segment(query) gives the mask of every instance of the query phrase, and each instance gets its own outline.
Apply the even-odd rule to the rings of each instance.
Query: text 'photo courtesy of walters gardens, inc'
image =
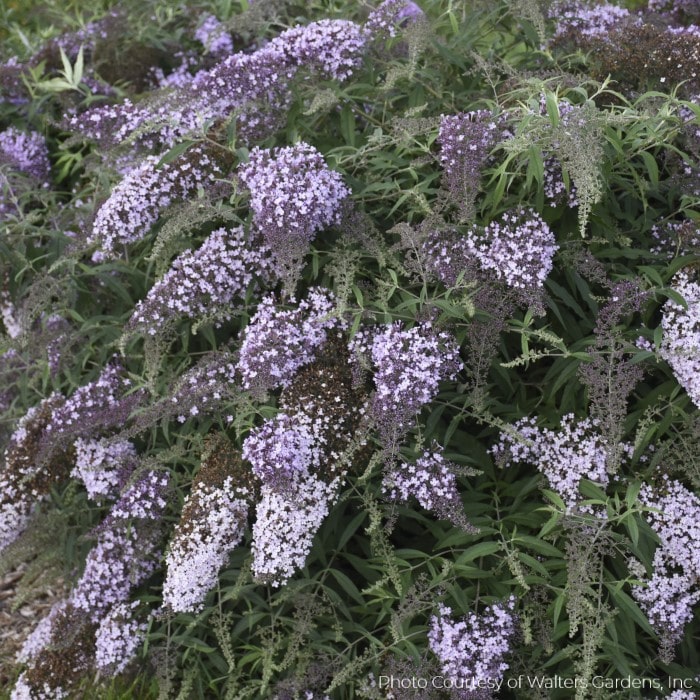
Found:
[[[700,6],[697,0],[94,0],[5,0],[0,12],[0,700],[695,700],[700,686]]]

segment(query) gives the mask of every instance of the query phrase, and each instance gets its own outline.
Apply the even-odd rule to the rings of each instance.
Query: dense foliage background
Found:
[[[17,660],[3,666],[11,698],[580,698],[696,698],[700,599],[700,287],[697,276],[700,241],[700,11],[693,0],[652,0],[623,6],[581,2],[388,0],[379,6],[335,0],[214,0],[81,3],[5,2],[0,23],[0,258],[2,282],[0,572],[27,563],[19,599],[63,576],[72,591],[30,635]]]

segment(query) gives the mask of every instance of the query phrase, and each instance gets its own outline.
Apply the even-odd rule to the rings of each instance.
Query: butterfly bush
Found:
[[[317,78],[343,81],[350,77],[362,62],[367,38],[361,26],[345,20],[322,20],[288,29],[253,52],[239,52],[225,57],[211,69],[199,71],[191,80],[181,73],[182,85],[137,105],[126,99],[122,104],[96,107],[72,118],[69,123],[70,127],[87,137],[112,146],[134,139],[140,148],[149,150],[158,146],[170,147],[188,135],[200,131],[205,124],[236,115],[237,137],[247,144],[266,137],[277,131],[287,118],[287,112],[293,99],[292,84],[300,69]],[[212,30],[209,41],[216,35],[215,41],[223,56],[227,35]],[[198,33],[200,41],[209,27],[205,20]]]
[[[7,165],[11,168],[31,177],[38,183],[46,183],[49,179],[51,166],[47,147],[44,137],[37,132],[24,132],[12,126],[0,132],[0,165]]]
[[[183,507],[181,523],[169,547],[165,558],[166,574],[163,586],[163,605],[175,612],[196,612],[202,609],[206,594],[216,585],[219,571],[225,564],[231,551],[238,545],[244,534],[249,508],[250,494],[249,489],[234,484],[233,478],[229,475],[220,487],[199,482],[186,499]]]
[[[308,250],[311,243],[318,232],[339,221],[341,203],[351,193],[343,183],[341,176],[328,168],[320,152],[312,146],[301,142],[294,146],[277,149],[253,149],[250,154],[249,162],[240,168],[238,174],[241,183],[250,193],[250,205],[253,212],[253,224],[274,257],[276,272],[282,277],[295,274]]]
[[[480,110],[452,115],[441,115],[438,136],[440,147],[440,161],[443,172],[443,181],[452,201],[460,210],[462,217],[466,219],[471,218],[475,198],[480,188],[481,176],[490,154],[495,145],[505,137],[504,130],[496,117],[489,110]]]
[[[463,237],[449,232],[436,231],[428,237],[422,247],[427,267],[435,276],[448,286],[454,285],[462,272],[472,270],[475,262],[480,271],[489,278],[503,283],[509,287],[524,294],[542,289],[546,279],[553,267],[553,258],[558,248],[553,233],[547,224],[533,210],[516,210],[503,214],[500,219],[492,222],[485,227],[473,225]]]
[[[129,662],[134,657],[137,650],[142,643],[148,626],[147,622],[134,617],[134,609],[141,605],[137,600],[129,604],[120,603],[112,607],[105,617],[100,621],[95,634],[95,667],[107,676],[116,676],[123,672]]]
[[[220,55],[232,54],[234,46],[232,39],[225,27],[214,15],[207,14],[203,16],[197,29],[194,34],[194,38],[204,46],[207,54]]]
[[[105,439],[93,440],[86,440],[79,438],[74,445],[76,455],[75,466],[71,472],[71,476],[83,482],[90,498],[98,502],[103,498],[117,495],[137,466],[137,455],[135,447],[130,441],[122,440],[110,441]]]
[[[395,322],[383,328],[360,331],[353,339],[351,346],[352,352],[369,360],[375,369],[373,377],[377,389],[371,403],[371,412],[385,446],[392,449],[413,424],[417,413],[437,396],[439,384],[442,380],[453,379],[461,367],[458,345],[448,332],[435,330],[429,321],[405,330],[401,322]]]
[[[505,659],[511,648],[516,629],[516,618],[513,612],[516,598],[512,597],[506,601],[487,606],[481,614],[472,612],[457,621],[452,618],[452,610],[443,604],[439,606],[437,615],[433,615],[429,620],[428,640],[431,651],[437,655],[444,678],[465,679],[464,694],[459,696],[472,700],[480,700],[494,697],[494,681],[500,680],[509,666]]]
[[[316,352],[326,341],[329,331],[345,327],[344,321],[333,315],[337,301],[331,293],[321,288],[311,288],[305,299],[289,310],[279,309],[272,294],[263,298],[245,330],[241,344],[239,357],[236,368],[242,379],[243,387],[257,395],[288,385],[298,370],[313,360]],[[291,304],[295,304],[295,299],[290,299]]]
[[[38,187],[48,187],[50,176],[50,163],[46,143],[43,136],[36,132],[24,132],[12,126],[0,132],[0,222],[8,215],[17,213],[20,203],[20,197]]]
[[[639,494],[640,503],[649,509],[644,515],[661,542],[653,558],[653,573],[650,579],[633,588],[633,594],[661,638],[661,652],[670,664],[673,648],[681,639],[685,625],[693,619],[693,608],[700,600],[700,510],[700,499],[679,482],[664,476],[659,487],[643,484]]]
[[[328,515],[337,497],[340,477],[328,483],[314,474],[302,471],[290,476],[283,492],[268,484],[261,487],[260,496],[255,508],[255,520],[252,530],[253,573],[256,580],[277,587],[281,586],[299,569],[303,567],[310,551],[315,534]]]
[[[554,36],[555,40],[566,35],[573,34],[585,38],[598,38],[607,39],[610,31],[623,21],[630,17],[630,13],[627,9],[608,3],[593,5],[583,2],[574,2],[570,3],[554,3],[550,15],[558,21]]]
[[[434,513],[440,518],[451,521],[454,525],[470,532],[475,532],[474,528],[467,523],[456,477],[457,466],[445,459],[442,447],[435,442],[430,449],[423,452],[415,463],[402,462],[393,466],[385,473],[383,483],[384,490],[389,499],[405,503],[414,497],[423,508]]]
[[[608,452],[605,441],[601,435],[596,421],[588,418],[577,420],[573,414],[565,414],[558,430],[538,427],[535,418],[525,418],[513,424],[509,430],[501,432],[500,441],[492,448],[492,452],[503,464],[524,463],[533,464],[546,477],[550,487],[563,499],[568,513],[587,509],[579,504],[582,500],[579,490],[581,479],[587,479],[605,488],[609,481],[609,475],[607,470]],[[628,456],[632,448],[628,445],[622,445]]]
[[[145,299],[139,302],[126,326],[127,331],[142,330],[150,335],[155,335],[171,321],[183,318],[196,319],[211,313],[234,308],[236,299],[245,297],[246,292],[255,280],[267,280],[270,271],[269,256],[264,247],[253,247],[249,245],[243,227],[237,227],[232,229],[220,228],[212,232],[198,249],[185,251],[176,258],[167,272],[151,289]]]
[[[373,40],[393,38],[397,36],[399,26],[417,21],[424,17],[424,12],[416,3],[409,0],[385,0],[370,12],[364,26],[365,31]]]
[[[244,442],[242,455],[261,482],[260,497],[256,506],[252,546],[254,558],[253,569],[257,579],[279,586],[304,565],[315,534],[337,499],[352,461],[353,449],[361,449],[366,443],[367,394],[363,389],[354,385],[346,339],[343,333],[336,333],[314,362],[303,368],[283,391],[280,400],[280,413],[251,432]]]
[[[671,298],[663,306],[661,325],[664,334],[659,352],[660,357],[669,363],[678,381],[688,393],[694,404],[700,408],[700,285],[690,279],[687,272],[679,272],[673,280],[673,288],[686,300],[687,308],[683,307]]]
[[[131,380],[124,376],[124,370],[119,360],[112,360],[102,371],[96,380],[78,388],[70,396],[53,410],[45,432],[44,441],[47,445],[65,436],[88,437],[100,431],[125,424],[131,413],[145,399],[143,391],[139,390],[128,393],[131,386]]]
[[[165,472],[147,469],[123,493],[96,532],[97,542],[88,554],[82,575],[73,588],[70,597],[72,604],[94,622],[98,623],[105,613],[115,605],[127,601],[133,589],[148,578],[159,565],[161,535],[159,525],[167,502],[165,496],[170,476]]]
[[[30,408],[20,421],[10,437],[4,456],[4,466],[0,474],[0,551],[16,540],[26,528],[31,518],[35,506],[48,495],[50,488],[66,477],[69,469],[68,456],[60,450],[52,450],[48,456],[42,448],[42,444],[46,431],[52,420],[53,414],[65,401],[60,394],[54,393],[44,400],[37,406]],[[43,460],[38,458],[43,452]]]
[[[162,210],[175,201],[194,194],[199,187],[206,188],[212,184],[216,177],[222,175],[221,168],[202,146],[194,146],[185,154],[174,161],[158,167],[161,159],[156,156],[148,156],[115,186],[106,202],[98,209],[88,241],[97,245],[104,253],[111,256],[116,255],[120,247],[136,242],[143,238],[157,220]]]

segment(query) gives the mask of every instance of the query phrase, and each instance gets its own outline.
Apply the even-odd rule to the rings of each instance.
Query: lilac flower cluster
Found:
[[[71,118],[66,125],[72,130],[87,138],[94,140],[104,149],[112,148],[129,140],[134,142],[132,149],[137,154],[143,151],[171,147],[188,133],[196,131],[202,124],[201,119],[195,111],[187,111],[178,106],[176,95],[166,94],[142,104],[134,104],[128,97],[120,104],[99,105]],[[184,83],[183,89],[192,83],[192,75]],[[182,76],[186,75],[188,66],[183,63]]]
[[[137,143],[150,150],[158,145],[171,146],[188,134],[200,130],[205,124],[237,114],[237,136],[245,143],[268,136],[278,128],[283,121],[292,98],[291,83],[301,69],[306,69],[322,78],[344,81],[357,69],[364,54],[366,35],[359,25],[343,20],[324,20],[287,30],[254,52],[248,53],[239,52],[223,59],[209,70],[202,70],[190,81],[182,71],[183,84],[175,87],[173,92],[160,95],[138,107],[127,101],[120,105],[94,108],[71,120],[70,127],[86,136],[113,145],[122,143],[128,138],[138,134]],[[227,46],[226,34],[217,30],[205,22],[198,32],[200,40],[210,41],[223,54]],[[205,37],[204,32],[210,29],[212,33]]]
[[[184,423],[188,416],[194,417],[202,413],[213,410],[227,397],[235,381],[236,368],[232,354],[226,353],[216,353],[205,358],[194,367],[183,375],[169,400],[170,406],[177,413],[179,422]]]
[[[383,485],[385,493],[392,500],[406,503],[414,496],[425,510],[433,511],[440,518],[451,521],[456,526],[474,533],[474,528],[467,523],[456,478],[457,466],[445,459],[442,447],[435,442],[429,450],[425,450],[414,464],[402,462],[391,467],[384,475]]]
[[[384,40],[397,36],[399,27],[416,21],[425,16],[423,11],[413,0],[384,0],[375,9],[371,11],[364,25],[365,32],[375,40]]]
[[[214,15],[206,14],[202,18],[198,27],[193,37],[204,46],[207,53],[214,55],[225,55],[233,53],[233,42],[231,37],[224,26]]]
[[[146,579],[157,568],[160,557],[160,532],[158,526],[165,504],[162,494],[164,476],[162,472],[150,472],[127,491],[111,510],[97,534],[97,542],[88,555],[83,573],[73,589],[70,598],[72,604],[97,624],[113,606],[127,601],[132,590]]]
[[[681,271],[673,280],[673,289],[683,296],[688,308],[684,308],[670,298],[663,307],[661,324],[663,331],[663,337],[659,353],[660,357],[669,363],[677,380],[686,391],[695,405],[700,407],[700,285],[690,279],[688,273]]]
[[[661,652],[666,661],[670,663],[673,648],[681,639],[685,625],[692,620],[694,607],[700,600],[700,498],[677,481],[664,477],[659,489],[644,483],[639,495],[640,502],[651,510],[645,515],[660,541],[653,560],[654,571],[650,579],[633,588],[633,594],[661,638]]]
[[[253,571],[256,580],[277,587],[284,584],[295,572],[303,566],[310,551],[315,534],[327,516],[337,496],[340,476],[327,484],[314,474],[298,472],[288,480],[285,490],[281,491],[269,485],[262,485],[260,497],[256,505],[256,516],[252,536]]]
[[[51,608],[48,614],[42,618],[25,640],[17,655],[16,659],[19,663],[28,664],[38,657],[39,653],[50,643],[52,632],[53,622],[56,617],[64,611],[69,602],[66,598],[56,602]]]
[[[0,165],[8,164],[11,168],[31,177],[38,183],[46,183],[49,178],[51,168],[48,151],[44,137],[37,132],[24,132],[14,127],[10,127],[0,133]]]
[[[133,410],[140,404],[144,397],[142,390],[127,394],[132,381],[125,377],[123,368],[118,361],[113,361],[106,366],[96,380],[76,389],[64,403],[53,410],[51,419],[46,428],[45,441],[49,447],[56,439],[69,435],[81,437],[90,437],[100,430],[124,424]]]
[[[176,200],[187,196],[201,187],[208,187],[222,171],[204,147],[195,146],[174,161],[158,167],[160,160],[157,156],[147,156],[140,165],[129,172],[115,187],[107,200],[97,212],[88,242],[98,244],[102,251],[115,256],[118,246],[130,244],[143,238],[157,220],[161,211]]]
[[[700,8],[695,0],[649,0],[648,5],[648,11],[655,12],[667,16],[674,21],[680,22],[695,21],[700,21]]]
[[[16,214],[20,207],[20,196],[39,186],[48,187],[50,168],[46,144],[41,134],[35,132],[27,133],[12,127],[0,133],[0,221],[8,215]]]
[[[545,198],[553,208],[565,204],[570,208],[574,208],[578,206],[577,190],[575,184],[571,184],[568,191],[563,177],[562,168],[556,158],[550,157],[545,160],[544,165],[544,175],[543,190]]]
[[[282,310],[277,307],[274,297],[270,295],[263,298],[245,331],[236,368],[241,375],[244,388],[259,396],[268,391],[287,386],[299,369],[313,360],[316,353],[326,341],[329,330],[344,328],[345,323],[334,315],[335,299],[331,293],[321,288],[311,288],[306,297],[296,307],[289,310]]]
[[[271,43],[279,42],[280,47],[292,64],[316,74],[321,78],[342,82],[350,78],[360,64],[364,52],[366,37],[362,27],[350,21],[338,19],[324,19],[304,26],[300,25],[287,30]]]
[[[480,110],[464,113],[441,116],[438,140],[441,149],[440,157],[445,185],[453,202],[460,210],[463,219],[468,219],[472,217],[474,200],[479,189],[482,171],[493,148],[504,135],[503,131],[497,119],[490,111]]]
[[[200,482],[196,484],[183,505],[183,516],[184,528],[179,526],[166,554],[166,574],[163,586],[163,605],[175,612],[196,612],[202,609],[205,596],[216,584],[219,571],[225,564],[231,551],[238,545],[244,534],[248,514],[250,494],[247,488],[234,485],[233,477],[228,476],[221,487]]]
[[[304,413],[289,415],[285,413],[279,413],[272,419],[268,420],[259,428],[253,430],[244,442],[242,455],[244,459],[252,465],[253,473],[266,485],[281,490],[287,487],[296,475],[317,472],[324,455],[324,426],[321,418],[320,423]]]
[[[559,430],[537,427],[535,418],[524,418],[511,425],[512,430],[502,431],[500,441],[490,450],[505,466],[518,462],[533,464],[546,477],[551,488],[558,493],[566,504],[567,512],[581,510],[579,486],[582,479],[589,479],[604,488],[608,483],[607,463],[608,451],[595,421],[588,419],[576,420],[573,414],[567,414],[562,419]],[[629,446],[625,446],[625,451],[629,452]]]
[[[476,227],[472,228],[466,239],[469,252],[475,256],[481,268],[514,289],[524,290],[542,287],[546,278],[553,267],[553,257],[558,248],[553,233],[537,213],[531,210],[518,210],[504,213],[499,221],[493,221],[481,232],[477,233]]]
[[[294,275],[317,232],[339,221],[340,204],[351,193],[343,183],[339,174],[329,170],[321,154],[313,147],[303,142],[294,146],[277,149],[264,149],[256,148],[251,151],[249,162],[239,169],[239,180],[250,192],[253,223],[266,245],[272,252],[279,276]]]
[[[64,456],[52,454],[53,461],[38,459],[47,425],[51,420],[52,412],[58,410],[64,400],[61,395],[54,393],[38,405],[29,409],[11,436],[4,457],[4,467],[0,473],[0,551],[14,541],[26,528],[35,505],[46,496],[51,486],[67,474]]]
[[[141,329],[154,336],[170,321],[185,318],[195,319],[231,306],[237,297],[244,297],[247,289],[256,279],[267,280],[270,265],[268,253],[264,247],[253,248],[247,244],[244,228],[237,227],[232,229],[221,228],[213,231],[198,250],[187,250],[177,257],[168,271],[150,290],[146,298],[138,303],[125,328],[130,331]]]
[[[430,618],[428,636],[429,646],[440,662],[442,672],[446,678],[466,678],[472,681],[464,696],[470,700],[480,700],[492,697],[494,682],[500,679],[509,666],[504,660],[510,649],[511,642],[515,632],[514,596],[506,601],[487,606],[482,614],[471,612],[465,617],[457,621],[451,618],[452,610],[448,607],[440,604],[437,615]]]
[[[134,617],[134,610],[141,604],[137,601],[130,603],[121,603],[114,605],[99,623],[95,635],[95,666],[103,673],[109,676],[117,676],[123,671],[143,641],[148,626],[146,620],[140,620]]]
[[[422,252],[428,269],[447,286],[454,286],[461,273],[474,270],[474,261],[487,276],[504,283],[513,289],[526,295],[530,292],[540,290],[553,266],[553,258],[558,248],[553,233],[546,223],[533,210],[516,210],[503,214],[500,220],[491,222],[488,226],[482,228],[475,225],[463,236],[437,231],[429,236],[422,246]]]
[[[555,3],[552,7],[550,15],[558,21],[554,36],[555,40],[567,35],[574,35],[585,38],[607,38],[608,33],[620,23],[630,17],[630,13],[627,9],[608,3],[594,5],[584,2]]]
[[[371,413],[377,424],[381,438],[386,448],[393,450],[400,439],[411,427],[417,413],[437,395],[440,381],[454,378],[461,367],[458,344],[447,332],[435,330],[429,321],[405,330],[401,322],[396,322],[379,329],[361,331],[353,338],[351,349],[357,356],[369,359],[375,368],[374,379],[376,391],[371,404]]]
[[[53,686],[46,682],[42,687],[37,687],[29,682],[27,678],[27,672],[25,671],[20,674],[17,680],[10,696],[11,700],[66,700],[70,697],[68,691],[59,686]]]
[[[125,440],[109,441],[105,439],[95,440],[86,440],[79,438],[74,445],[76,452],[76,461],[71,476],[81,480],[85,486],[89,497],[98,502],[104,497],[113,497],[117,495],[137,466],[137,457],[134,445],[130,442]]]

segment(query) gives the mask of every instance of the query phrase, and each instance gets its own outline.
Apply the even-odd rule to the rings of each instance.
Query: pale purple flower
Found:
[[[165,556],[166,572],[163,587],[163,605],[176,612],[196,612],[202,609],[205,596],[216,584],[220,570],[226,563],[230,553],[243,538],[248,514],[250,494],[246,488],[234,485],[233,477],[228,476],[221,487],[199,482],[186,499],[183,509],[184,526],[177,530]]]
[[[299,369],[313,360],[316,353],[326,341],[329,331],[346,327],[345,323],[334,314],[336,300],[331,293],[321,288],[310,288],[306,298],[288,310],[278,308],[272,295],[263,298],[244,333],[237,368],[242,378],[243,386],[257,395],[261,395],[268,391],[287,386]]]
[[[375,370],[374,375],[376,391],[371,404],[371,413],[378,426],[381,438],[387,448],[391,450],[396,446],[397,442],[412,426],[417,413],[437,396],[440,382],[455,377],[462,365],[457,344],[447,332],[435,330],[430,323],[423,323],[406,330],[399,321],[386,326],[360,331],[352,340],[351,349],[361,360],[370,361]]]
[[[442,447],[435,442],[429,450],[425,450],[414,463],[401,462],[394,465],[385,473],[383,481],[384,491],[391,500],[407,503],[414,497],[422,507],[443,519],[449,520],[458,527],[474,533],[474,528],[467,523],[456,478],[457,466],[445,459]]]
[[[267,280],[270,270],[269,254],[264,247],[248,245],[243,227],[230,229],[221,228],[214,230],[198,249],[185,251],[176,258],[167,272],[149,291],[147,297],[139,302],[126,326],[128,330],[142,330],[150,335],[155,335],[171,321],[183,318],[195,319],[204,317],[210,313],[220,313],[227,308],[235,309],[235,301],[244,297],[249,287],[257,280]]]
[[[231,54],[234,48],[232,39],[225,27],[214,15],[207,14],[202,17],[193,37],[204,46],[207,53],[215,55],[218,54]]]
[[[665,660],[670,663],[674,646],[681,640],[685,626],[693,619],[694,608],[700,600],[700,498],[681,483],[664,476],[658,488],[644,483],[639,494],[639,500],[649,511],[644,515],[661,542],[653,558],[653,574],[649,580],[642,579],[642,585],[633,586],[633,594],[661,638],[661,653]]]
[[[44,183],[48,181],[51,167],[48,155],[48,151],[44,137],[37,132],[25,132],[13,127],[9,127],[0,133],[0,166],[7,165],[12,169],[20,172],[31,177],[39,183]]]
[[[119,603],[113,606],[109,611],[99,622],[95,635],[95,665],[100,672],[112,677],[119,675],[135,655],[136,651],[143,642],[148,625],[146,620],[134,617],[134,610],[141,604],[137,601],[130,603]]]
[[[116,495],[134,470],[137,464],[137,456],[135,448],[131,442],[124,440],[110,441],[105,439],[93,440],[79,439],[74,444],[76,452],[76,464],[70,476],[81,480],[85,486],[89,497],[99,502],[103,497],[112,497]]]
[[[250,154],[249,162],[241,167],[238,173],[241,183],[250,193],[250,205],[253,212],[253,224],[267,247],[271,250],[279,277],[295,276],[312,241],[318,232],[339,221],[341,203],[350,193],[339,174],[329,169],[320,152],[308,144],[300,143],[294,146],[275,149],[253,149]]]
[[[481,614],[472,612],[457,621],[452,618],[452,610],[443,604],[439,606],[437,615],[432,616],[429,623],[428,640],[431,651],[437,656],[444,678],[464,678],[467,682],[463,698],[470,700],[483,700],[493,697],[494,682],[502,679],[504,673],[509,667],[505,659],[510,650],[514,635],[516,618],[513,613],[515,600],[513,596],[506,601],[487,606]]]
[[[256,509],[256,516],[252,535],[253,572],[256,580],[277,587],[281,586],[298,570],[303,567],[311,548],[314,536],[327,516],[337,497],[339,477],[327,484],[315,475],[300,473],[289,480],[283,492],[270,486],[263,485]]]
[[[663,331],[663,337],[659,353],[660,357],[669,363],[677,380],[686,391],[695,405],[700,407],[700,285],[690,279],[688,273],[681,271],[673,279],[673,287],[686,301],[687,309],[670,298],[663,306],[661,324]]]
[[[97,212],[89,238],[89,242],[98,244],[102,251],[112,256],[116,254],[119,247],[136,242],[144,237],[158,219],[162,210],[175,201],[186,197],[197,191],[199,187],[207,188],[223,172],[202,146],[194,146],[176,160],[158,167],[161,158],[154,156],[146,156],[140,165],[129,172],[113,189],[109,197]]]
[[[581,510],[579,487],[582,479],[587,479],[604,488],[610,482],[607,467],[608,450],[595,421],[588,419],[577,420],[572,413],[562,417],[559,430],[538,427],[534,418],[525,418],[513,424],[508,431],[502,431],[499,443],[492,448],[492,453],[505,464],[526,463],[534,465],[546,477],[550,487],[562,498],[568,511]],[[629,446],[625,445],[625,451],[629,453]]]

